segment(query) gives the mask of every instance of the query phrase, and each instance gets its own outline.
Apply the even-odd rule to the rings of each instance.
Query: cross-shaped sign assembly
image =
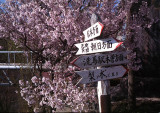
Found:
[[[128,63],[127,56],[128,52],[116,52],[112,53],[104,54],[101,53],[113,51],[120,46],[123,42],[121,42],[111,37],[112,38],[100,39],[91,41],[87,41],[93,39],[101,35],[104,26],[102,23],[98,22],[96,23],[84,31],[83,32],[85,39],[86,42],[75,44],[75,45],[78,49],[76,55],[83,55],[85,56],[81,56],[72,61],[71,64],[78,67],[82,69],[100,66],[111,66],[115,65],[124,64]],[[120,66],[111,67],[98,69],[83,71],[81,71],[75,72],[82,77],[81,81],[79,82],[84,84],[89,83],[99,81],[111,79],[122,77],[127,71],[127,69],[120,65]],[[93,53],[100,53],[98,54],[92,54]],[[92,55],[85,55],[87,54],[91,54]]]

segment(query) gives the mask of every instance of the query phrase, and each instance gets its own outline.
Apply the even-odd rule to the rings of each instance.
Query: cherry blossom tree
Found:
[[[74,44],[79,42],[83,42],[84,37],[82,32],[90,26],[90,18],[92,13],[98,14],[102,23],[104,24],[104,28],[102,34],[103,38],[122,36],[126,39],[125,49],[131,50],[131,54],[129,58],[132,62],[128,66],[133,70],[138,70],[141,66],[141,57],[137,57],[137,47],[140,51],[143,50],[142,43],[141,43],[146,36],[145,35],[144,30],[150,28],[153,22],[157,21],[157,19],[153,19],[150,9],[152,9],[152,6],[148,6],[147,2],[143,1],[141,3],[137,13],[132,13],[135,11],[132,9],[140,0],[120,0],[122,1],[114,0],[66,0],[6,0],[6,4],[2,4],[3,12],[0,16],[0,38],[9,37],[19,46],[34,53],[34,61],[37,66],[41,76],[43,70],[42,65],[53,71],[51,73],[53,81],[42,77],[38,78],[34,76],[30,82],[26,81],[20,81],[21,93],[23,97],[28,103],[29,105],[36,106],[37,102],[39,107],[45,105],[50,106],[53,108],[62,108],[67,105],[77,111],[84,111],[84,105],[87,107],[86,110],[90,110],[90,103],[96,103],[95,94],[96,96],[95,90],[86,88],[85,89],[77,87],[72,81],[77,76],[72,72],[79,69],[74,67],[70,68],[69,63],[76,57],[75,54],[77,50],[74,45]],[[72,78],[68,77],[68,72]]]

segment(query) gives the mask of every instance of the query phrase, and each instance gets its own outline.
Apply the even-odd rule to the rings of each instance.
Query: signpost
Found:
[[[84,84],[98,81],[97,91],[99,104],[99,111],[101,112],[105,112],[110,113],[111,109],[110,92],[110,81],[108,80],[121,77],[128,71],[122,66],[117,66],[105,68],[98,67],[99,66],[111,66],[115,65],[124,64],[128,63],[127,56],[128,52],[113,52],[115,53],[101,54],[96,54],[81,56],[71,62],[71,64],[81,68],[83,69],[93,67],[97,67],[97,68],[98,69],[81,71],[76,71],[76,73],[82,77],[80,81],[80,83]],[[116,39],[112,38],[107,38],[105,39],[97,40],[86,42],[75,44],[75,45],[78,49],[76,55],[81,55],[95,53],[103,52],[107,52],[112,51],[119,47],[123,42],[117,41]],[[96,22],[98,21],[98,17],[97,15],[93,13],[91,17],[91,27],[90,27],[84,31],[83,32],[85,39],[83,40],[87,41],[95,38],[101,35],[104,26],[100,22]]]
[[[83,32],[83,33],[85,37],[85,41],[87,41],[91,39],[93,39],[99,36],[100,36],[101,33],[103,29],[104,25],[102,23],[98,22],[96,23],[84,31]]]
[[[87,55],[81,56],[72,61],[71,64],[82,69],[93,67],[102,66],[110,66],[114,65],[125,64],[129,62],[127,58],[127,56],[129,52],[115,52],[111,53],[99,54]]]
[[[94,82],[105,80],[109,79],[113,79],[122,77],[127,71],[127,69],[126,69],[122,66],[116,66],[114,67],[104,68],[92,70],[82,71],[76,71],[76,73],[82,77],[82,78],[80,82],[80,83],[84,84]]]
[[[79,49],[77,53],[76,54],[76,55],[87,54],[102,52],[112,51],[114,50],[122,44],[124,42],[119,42],[113,38],[106,38],[108,39],[96,40],[88,42],[80,43],[74,45]]]

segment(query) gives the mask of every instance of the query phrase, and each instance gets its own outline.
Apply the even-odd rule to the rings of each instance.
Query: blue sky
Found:
[[[5,0],[0,0],[0,2],[5,2]]]

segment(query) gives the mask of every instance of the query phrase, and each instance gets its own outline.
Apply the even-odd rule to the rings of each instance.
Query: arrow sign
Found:
[[[96,23],[84,31],[83,32],[84,36],[85,34],[85,41],[87,41],[91,39],[95,39],[93,38],[100,36],[101,33],[104,26],[102,23],[98,22]]]
[[[101,52],[112,51],[114,50],[122,44],[124,42],[119,42],[117,41],[113,38],[108,38],[106,39],[98,40],[87,42],[75,44],[75,46],[79,49],[77,53],[75,54],[78,55],[83,54],[87,54]]]
[[[92,67],[103,66],[109,66],[114,65],[125,64],[129,62],[127,59],[127,56],[129,52],[128,51],[126,52],[117,52],[105,54],[88,55],[82,56],[81,56],[72,61],[71,64],[75,66],[83,69]]]
[[[127,71],[127,69],[126,69],[122,66],[116,66],[114,67],[104,68],[92,70],[84,71],[76,71],[76,73],[82,77],[81,81],[79,82],[83,84],[90,83],[94,82],[99,81],[110,79],[113,79],[122,77]]]

